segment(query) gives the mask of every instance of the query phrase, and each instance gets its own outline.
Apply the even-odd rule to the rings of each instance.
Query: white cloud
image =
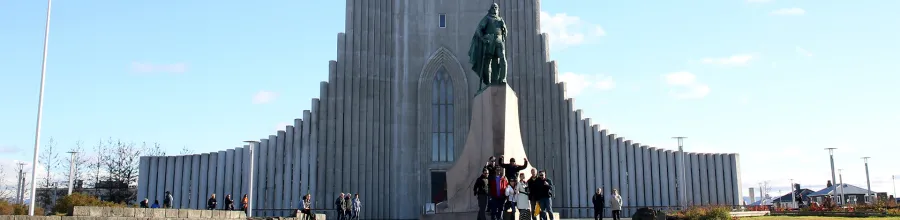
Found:
[[[152,73],[156,72],[173,73],[184,73],[187,69],[187,65],[183,63],[165,64],[157,64],[137,62],[132,62],[131,66],[132,72],[143,73]]]
[[[610,75],[608,76],[600,74],[579,74],[571,72],[566,72],[559,75],[559,80],[566,83],[566,97],[575,97],[579,95],[584,91],[601,90],[609,90],[615,88],[615,83]]]
[[[809,57],[813,56],[813,54],[807,50],[798,46],[795,49],[796,53],[797,53],[801,55]]]
[[[746,0],[746,2],[751,3],[764,3],[771,2],[771,0]]]
[[[731,65],[745,65],[755,57],[753,55],[745,54],[736,54],[738,55],[733,55],[729,57],[717,58],[704,58],[700,61],[705,64]]]
[[[278,94],[274,92],[268,91],[258,91],[253,97],[252,102],[255,104],[263,104],[268,103],[273,101],[277,98]]]
[[[783,8],[771,12],[771,14],[776,15],[804,15],[806,11],[804,9],[800,8]]]
[[[568,46],[581,44],[588,40],[604,36],[608,33],[604,30],[601,26],[589,23],[576,16],[571,16],[564,13],[559,13],[552,15],[547,12],[542,11],[540,14],[541,31],[549,35],[549,43],[551,48],[560,49],[564,48]]]
[[[695,75],[689,72],[682,71],[666,74],[663,76],[665,83],[673,87],[670,91],[670,95],[677,99],[697,99],[702,98],[709,94],[710,90],[708,85],[698,82]]]

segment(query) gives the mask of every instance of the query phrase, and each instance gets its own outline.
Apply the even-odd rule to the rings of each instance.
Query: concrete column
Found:
[[[306,153],[306,166],[300,171],[305,173],[306,181],[304,181],[303,190],[304,194],[311,194],[313,200],[319,196],[317,184],[318,184],[317,166],[318,159],[318,149],[319,145],[318,139],[319,121],[320,103],[320,99],[313,99],[311,102],[311,111],[308,112],[309,116],[309,120],[304,121],[308,121],[310,129],[308,133],[308,139],[303,140],[304,147],[308,153]],[[320,91],[327,91],[327,88],[320,88]],[[313,201],[314,205],[317,201]]]
[[[224,163],[218,167],[224,169],[223,188],[222,198],[223,204],[224,209],[224,200],[226,195],[231,195],[235,202],[239,201],[239,199],[235,199],[236,195],[234,195],[233,188],[234,183],[239,181],[239,179],[235,178],[234,167],[234,153],[235,155],[234,149],[226,149],[224,156]],[[235,208],[239,207],[236,203]]]
[[[610,147],[609,149],[608,156],[610,159],[610,179],[611,185],[609,186],[613,189],[617,189],[621,192],[625,192],[627,190],[627,186],[622,184],[624,178],[626,174],[620,172],[620,162],[625,158],[619,158],[619,151],[624,151],[628,148],[624,144],[622,139],[615,134],[609,134],[607,138],[610,143]],[[623,201],[626,197],[624,193],[619,193],[623,195]]]
[[[191,178],[189,194],[189,204],[188,208],[193,209],[200,209],[203,198],[202,194],[199,193],[200,182],[202,174],[200,168],[201,155],[195,154],[190,156],[191,168]]]
[[[246,145],[234,149],[233,162],[233,173],[232,179],[233,183],[231,192],[233,197],[235,200],[235,209],[239,209],[241,206],[241,200],[245,194],[244,185],[246,181],[247,175],[250,173],[245,173],[244,162],[246,151]]]
[[[293,128],[289,132],[286,144],[291,150],[291,159],[287,161],[291,168],[289,170],[292,174],[291,187],[292,194],[288,201],[290,203],[284,204],[289,208],[294,208],[299,207],[299,201],[301,201],[301,196],[302,192],[301,187],[301,183],[303,180],[301,170],[303,166],[307,161],[305,158],[302,158],[302,142],[304,126],[304,121],[300,119],[295,119]],[[308,114],[308,110],[303,112],[304,118]]]
[[[725,166],[724,161],[723,154],[715,154],[716,182],[717,184],[716,188],[717,190],[717,204],[723,205],[728,203],[726,197],[726,183],[724,174],[725,174],[724,170]]]
[[[150,163],[148,182],[148,186],[147,193],[145,196],[148,200],[151,205],[156,199],[157,189],[162,180],[160,177],[165,177],[160,175],[164,169],[158,169],[166,163],[159,163],[161,157],[149,157]]]
[[[179,201],[177,208],[190,208],[190,202],[191,194],[190,192],[192,172],[192,155],[183,155],[182,158],[182,179],[181,184],[175,186],[180,187],[180,190],[177,190],[178,195],[174,196]]]
[[[740,205],[739,203],[735,203],[735,198],[733,186],[733,167],[732,167],[730,154],[725,154],[720,156],[722,156],[723,170],[724,174],[724,178],[725,200],[723,204],[734,206],[736,205]]]
[[[210,154],[206,153],[200,154],[200,159],[199,170],[200,168],[199,177],[199,185],[197,189],[197,195],[198,201],[197,199],[198,204],[197,205],[199,209],[205,209],[206,205],[206,201],[209,197],[209,174],[210,170],[209,169],[209,160]]]
[[[598,169],[602,179],[603,194],[606,195],[610,194],[613,187],[612,164],[611,157],[610,152],[611,152],[610,137],[607,130],[605,128],[599,132],[600,138],[600,156],[602,163],[601,169]],[[626,193],[621,193],[625,198]],[[604,216],[607,216],[604,212]]]
[[[690,162],[692,166],[691,172],[692,180],[693,201],[692,204],[695,205],[705,205],[703,197],[703,183],[705,178],[703,179],[700,177],[705,177],[705,169],[700,165],[705,163],[702,163],[700,159],[700,153],[689,153],[690,157]],[[703,175],[700,174],[703,173]]]
[[[625,204],[632,207],[636,200],[636,185],[637,181],[643,181],[637,175],[636,169],[640,169],[636,165],[641,163],[642,161],[638,160],[636,156],[636,149],[632,146],[626,146],[621,149],[625,152],[626,156],[625,158],[619,158],[619,164],[625,165],[619,169],[626,171],[626,172],[622,179],[624,184],[619,188],[622,196],[624,200],[626,200]],[[634,210],[631,208],[629,208],[624,212],[629,214]],[[621,172],[618,176],[622,176]]]
[[[165,186],[164,190],[160,191],[159,193],[162,199],[160,199],[160,204],[163,204],[164,194],[165,191],[172,191],[175,183],[175,162],[176,157],[172,156],[167,156],[166,163],[166,175]]]
[[[680,168],[684,170],[684,180],[681,180],[685,183],[681,186],[684,186],[685,190],[684,197],[685,195],[685,204],[690,207],[693,203],[693,178],[692,174],[693,168],[690,156],[688,152],[684,152],[683,156],[679,157],[681,159],[685,161],[679,164],[684,164],[684,167]],[[680,172],[678,175],[680,176]]]
[[[675,176],[669,176],[669,168],[674,169],[674,167],[669,166],[669,155],[672,151],[659,148],[659,163],[658,170],[659,168],[660,190],[660,206],[668,206],[673,205],[669,203],[670,192],[669,190],[670,186],[673,188],[675,187],[671,184],[670,180],[674,180]]]
[[[149,192],[150,196],[154,198],[154,200],[150,200],[151,205],[155,200],[159,200],[160,204],[162,204],[163,193],[166,189],[167,170],[166,168],[168,164],[167,161],[168,157],[164,156],[158,157],[157,172],[156,184],[155,191]]]
[[[252,216],[259,216],[263,214],[263,212],[255,210],[261,209],[265,209],[266,187],[266,181],[267,177],[266,172],[267,168],[265,166],[267,163],[268,158],[267,156],[268,152],[266,147],[268,144],[268,139],[260,139],[258,144],[253,146],[254,157],[253,166],[254,171],[253,186],[253,197],[249,198],[253,206],[254,212]]]
[[[743,197],[742,192],[741,172],[740,165],[740,159],[739,154],[729,154],[729,161],[731,165],[731,173],[732,171],[731,181],[732,191],[730,192],[734,197],[733,203],[740,205]]]
[[[338,35],[338,61],[334,77],[330,77],[329,82],[333,83],[329,87],[327,102],[328,103],[327,110],[322,113],[327,115],[322,123],[325,127],[324,134],[327,138],[322,149],[325,150],[325,156],[319,161],[323,162],[322,173],[322,177],[325,178],[321,185],[323,188],[324,194],[319,198],[323,205],[322,208],[329,209],[335,209],[328,198],[333,199],[337,194],[336,175],[334,175],[336,163],[340,158],[338,153],[337,138],[340,136],[338,131],[339,127],[335,126],[341,123],[338,119],[338,115],[342,115],[343,109],[338,106],[342,107],[342,102],[344,95],[343,91],[344,84],[342,81],[344,72],[348,65],[352,62],[349,58],[352,53],[348,50],[352,47],[352,38],[343,32]],[[351,14],[348,13],[347,24],[352,21]],[[353,3],[348,2],[348,6]]]
[[[214,208],[219,210],[224,203],[220,203],[217,201],[223,201],[224,196],[222,192],[222,183],[224,180],[224,171],[219,167],[225,163],[221,160],[223,159],[225,153],[222,151],[210,153],[209,163],[207,198],[212,194],[216,194],[217,202],[217,206]]]
[[[650,185],[645,185],[647,189],[645,190],[650,194],[647,198],[651,206],[660,206],[660,188],[661,182],[659,178],[659,169],[660,161],[658,155],[659,150],[657,148],[644,145],[643,144],[642,148],[647,148],[649,153],[649,160],[646,162],[650,165],[649,168],[649,173]]]
[[[216,167],[216,182],[215,187],[216,187],[215,191],[217,195],[217,201],[224,201],[225,195],[226,195],[224,186],[226,181],[225,176],[225,171],[228,164],[226,163],[227,151],[223,150],[218,152],[217,155],[216,165],[213,167]],[[217,208],[219,209],[224,208],[224,202],[219,202]]]
[[[563,119],[561,114],[563,105],[560,104],[560,100],[564,99],[563,93],[557,78],[557,64],[554,60],[549,65],[550,71],[549,73],[551,76],[550,80],[552,87],[550,87],[551,96],[550,101],[547,105],[551,107],[549,114],[551,118],[551,124],[552,130],[551,143],[546,151],[551,153],[550,160],[552,165],[551,168],[554,174],[554,178],[558,179],[562,179],[562,152],[551,146],[561,146],[564,144],[563,133],[564,124],[561,123]],[[599,136],[604,139],[606,137],[605,133]],[[560,203],[555,201],[554,201],[556,203]]]
[[[273,173],[274,171],[275,181],[273,185],[273,191],[274,199],[272,200],[274,209],[279,209],[283,208],[284,195],[290,195],[289,188],[285,190],[285,185],[290,185],[285,183],[285,176],[284,158],[287,153],[284,148],[285,144],[286,131],[280,129],[275,137],[275,159]],[[275,215],[278,216],[282,216],[282,212],[277,211]]]
[[[587,140],[588,148],[586,157],[589,158],[587,161],[588,182],[585,194],[590,196],[597,188],[602,186],[602,178],[599,174],[599,172],[602,168],[602,156],[600,156],[600,152],[602,149],[598,139],[599,135],[598,127],[596,124],[591,124],[589,128]],[[587,205],[592,206],[591,200],[587,198]],[[592,211],[588,210],[590,216],[592,216]],[[587,122],[592,123],[592,119]]]
[[[668,205],[673,206],[680,206],[679,199],[680,194],[678,190],[678,186],[679,187],[676,181],[678,177],[678,169],[683,168],[676,164],[677,156],[677,151],[670,150],[666,150],[666,156],[668,164],[667,166],[667,175],[666,179],[668,180],[668,190],[667,192],[669,200],[668,201]]]
[[[575,113],[578,120],[576,121],[577,141],[577,149],[576,159],[578,164],[576,168],[577,172],[577,181],[574,188],[575,188],[573,196],[575,197],[574,201],[574,205],[578,207],[584,207],[585,203],[583,194],[587,184],[586,163],[585,153],[586,148],[585,144],[586,128],[585,121],[583,117],[582,110],[578,109]],[[580,217],[584,216],[586,212],[583,210],[574,210],[575,212],[574,217]]]
[[[709,154],[703,153],[698,154],[699,159],[698,162],[700,166],[699,172],[701,197],[701,201],[702,205],[711,205],[710,195],[711,189],[711,184],[715,184],[713,178],[710,178],[709,169]]]
[[[569,110],[569,118],[568,122],[569,132],[568,154],[569,170],[567,172],[569,173],[567,186],[564,190],[568,191],[566,206],[574,206],[577,204],[575,195],[577,195],[576,188],[577,190],[578,176],[578,135],[578,124],[580,114],[576,116],[576,112],[573,108],[573,103],[572,99],[566,99],[566,105]],[[570,217],[573,213],[572,210],[562,210],[565,215]]]
[[[602,188],[606,186],[603,182],[607,179],[603,176],[605,167],[603,157],[604,151],[603,136],[605,136],[605,130],[601,131],[598,125],[594,125],[592,131],[594,141],[592,146],[593,150],[593,168],[594,166],[593,175],[594,175],[593,186],[590,192],[596,191],[596,188]],[[603,190],[603,193],[607,193],[608,191]],[[547,152],[551,152],[549,148]]]
[[[326,189],[325,182],[326,178],[325,174],[327,161],[324,160],[327,155],[326,145],[327,147],[327,127],[326,122],[328,122],[328,100],[330,90],[327,89],[334,86],[329,86],[325,81],[320,84],[320,93],[323,100],[314,100],[311,107],[316,111],[312,111],[313,117],[313,123],[316,129],[312,130],[311,135],[314,138],[310,141],[311,151],[311,160],[314,160],[310,164],[311,177],[313,183],[310,187],[313,198],[315,207],[321,208],[325,208],[327,204],[324,204],[326,194]],[[330,74],[335,73],[337,66],[336,62],[330,62],[329,69]]]
[[[717,188],[720,187],[717,176],[716,171],[716,167],[715,154],[711,153],[706,154],[707,160],[706,158],[707,164],[707,172],[708,188],[708,192],[709,200],[711,205],[718,205],[718,201],[717,192],[718,192]]]
[[[183,196],[180,190],[183,185],[183,179],[182,181],[184,166],[183,167],[184,160],[184,156],[173,156],[174,162],[174,179],[172,188],[169,190],[172,194],[173,198],[172,207],[175,208],[181,207],[180,198]]]
[[[525,102],[525,108],[520,108],[520,114],[524,115],[522,123],[526,129],[522,134],[527,134],[523,137],[526,148],[526,152],[529,152],[529,156],[533,155],[535,144],[536,134],[534,122],[535,115],[534,108],[534,103],[537,103],[536,96],[537,91],[536,88],[537,82],[535,71],[537,67],[533,57],[534,53],[532,51],[536,35],[528,28],[535,26],[533,19],[534,14],[528,13],[533,6],[533,2],[527,1],[522,4],[523,10],[523,16],[525,20],[520,21],[526,26],[522,31],[524,46],[521,51],[522,57],[525,67],[520,74],[523,74],[527,80],[522,91],[525,93],[521,99]],[[580,126],[575,128],[580,130]]]
[[[135,200],[137,201],[136,204],[137,204],[145,198],[147,197],[149,184],[150,170],[150,157],[142,156],[139,162],[139,174],[137,188],[138,186],[137,196]]]
[[[263,205],[264,209],[272,209],[277,208],[275,201],[276,201],[276,194],[280,194],[282,192],[277,191],[275,187],[279,184],[276,180],[276,165],[277,157],[279,156],[278,152],[277,139],[277,135],[269,135],[267,140],[266,149],[267,153],[266,156],[265,171],[266,175],[265,194]],[[275,215],[274,211],[264,211],[263,214],[265,216],[271,216]]]

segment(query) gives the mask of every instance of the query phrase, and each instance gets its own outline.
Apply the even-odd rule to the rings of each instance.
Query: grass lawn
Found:
[[[745,217],[739,219],[756,220],[779,220],[783,219],[788,220],[846,220],[867,219],[900,219],[900,217],[869,217],[865,218],[855,217],[831,217],[809,216],[763,216],[759,217]]]

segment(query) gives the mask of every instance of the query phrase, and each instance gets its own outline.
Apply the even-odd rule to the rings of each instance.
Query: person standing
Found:
[[[528,198],[530,202],[530,207],[531,213],[532,211],[531,219],[533,220],[537,220],[539,214],[537,214],[533,213],[536,209],[536,205],[539,205],[535,196],[536,195],[535,191],[540,187],[536,186],[538,179],[537,170],[533,167],[531,170],[531,176],[528,180],[527,182]]]
[[[212,210],[216,209],[217,205],[216,195],[215,194],[211,194],[211,197],[208,199],[207,204],[207,208],[208,210]]]
[[[343,208],[345,219],[349,220],[352,219],[351,211],[352,209],[352,203],[350,193],[346,193],[344,199]]]
[[[172,208],[173,197],[170,191],[165,191],[164,195],[163,208]]]
[[[603,194],[602,193],[602,188],[597,188],[595,194],[593,195],[592,202],[594,206],[594,219],[597,220],[601,220],[604,212],[605,202],[605,198]]]
[[[473,187],[474,195],[477,198],[478,204],[477,220],[486,220],[485,213],[487,210],[488,201],[489,183],[489,172],[487,168],[482,170],[482,175],[477,178]]]
[[[613,189],[612,191],[613,195],[612,194],[613,198],[611,198],[611,202],[612,216],[614,220],[619,220],[620,218],[623,202],[622,204],[622,199],[617,189]]]
[[[498,167],[498,163],[496,161],[496,157],[492,156],[490,157],[489,157],[488,161],[484,167],[484,169],[487,169],[489,173],[489,176],[494,176],[495,174],[494,172],[497,167]]]
[[[506,194],[507,199],[505,202],[502,212],[505,213],[509,208],[511,211],[511,215],[514,216],[516,212],[517,208],[516,202],[519,195],[517,189],[516,191],[517,183],[515,182],[510,181],[505,191],[505,196]]]
[[[358,220],[359,218],[360,213],[361,209],[361,203],[358,192],[357,194],[354,194],[354,198],[352,200],[352,208],[351,213],[353,217],[353,219]]]
[[[519,220],[527,220],[531,219],[532,214],[530,201],[527,189],[527,181],[524,173],[519,173],[518,183],[516,185],[516,189],[518,193],[516,200],[516,208],[519,209],[520,216]]]
[[[335,199],[334,204],[335,209],[338,216],[338,220],[345,220],[343,209],[344,199],[343,201],[344,194],[342,193],[340,193],[338,197]]]
[[[542,220],[549,219],[554,220],[552,208],[552,204],[553,186],[552,180],[546,177],[546,171],[542,170],[539,174],[538,178],[535,183],[536,190],[531,192],[535,194],[534,196],[539,204],[540,208],[540,216]]]
[[[490,193],[490,202],[489,209],[491,210],[491,214],[492,220],[502,220],[502,212],[504,205],[506,201],[506,196],[505,192],[508,185],[508,180],[503,175],[502,168],[498,167],[495,170],[495,175],[490,178],[489,195]]]
[[[230,194],[225,196],[224,206],[223,209],[226,210],[234,210],[234,204],[233,206],[234,201],[231,196]]]
[[[526,169],[529,163],[527,158],[524,159],[524,164],[522,165],[518,165],[516,164],[516,160],[514,158],[510,158],[508,164],[504,164],[501,160],[500,166],[505,169],[505,175],[508,179],[509,177],[509,182],[517,182],[517,178],[520,171]]]
[[[247,211],[249,204],[249,199],[247,194],[244,194],[244,195],[241,201],[242,202],[241,206],[241,210],[245,212],[247,212]]]

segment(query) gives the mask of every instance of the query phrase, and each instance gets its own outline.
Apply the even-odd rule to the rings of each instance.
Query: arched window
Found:
[[[453,132],[454,126],[454,120],[453,116],[454,111],[452,83],[448,73],[444,68],[440,68],[434,78],[432,100],[432,161],[445,162],[450,162],[454,161],[454,136]]]

